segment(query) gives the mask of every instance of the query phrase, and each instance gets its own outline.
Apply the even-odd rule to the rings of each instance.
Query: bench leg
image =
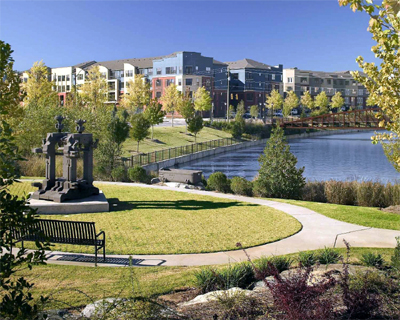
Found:
[[[97,246],[95,246],[95,267],[97,267]]]
[[[106,262],[105,248],[105,244],[104,243],[103,250],[103,261]]]
[[[24,249],[24,241],[22,239],[21,243],[22,247],[21,247],[23,251]]]

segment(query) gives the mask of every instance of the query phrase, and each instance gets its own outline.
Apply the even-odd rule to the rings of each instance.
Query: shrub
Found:
[[[226,193],[230,191],[230,182],[226,175],[224,173],[220,172],[216,172],[212,174],[208,177],[207,183],[207,187],[209,190],[213,190]]]
[[[339,253],[335,249],[327,247],[326,247],[318,253],[318,261],[322,264],[333,264],[338,262],[341,257]]]
[[[113,181],[126,181],[126,170],[124,166],[120,166],[113,168],[111,172],[111,176]]]
[[[369,252],[362,254],[361,260],[366,266],[375,267],[379,269],[383,267],[384,263],[384,260],[381,254],[371,253],[373,252]]]
[[[133,167],[128,169],[128,176],[130,180],[134,182],[149,183],[150,178],[145,169],[140,166],[135,166]]]
[[[384,189],[385,206],[392,206],[399,205],[400,203],[400,184],[395,184],[387,183]]]
[[[270,271],[270,265],[271,265],[280,273],[286,270],[289,270],[291,265],[293,261],[291,258],[282,256],[274,256],[270,257],[262,257],[254,261],[254,265],[258,272],[263,275],[263,277],[271,276]]]
[[[356,198],[356,182],[342,181],[330,180],[325,182],[325,193],[327,200],[327,202],[332,203],[346,205],[354,205]]]
[[[394,248],[394,253],[391,257],[391,266],[398,271],[400,271],[400,237],[396,237],[397,244],[396,245],[395,250]]]
[[[247,196],[251,196],[252,194],[252,186],[253,188],[252,182],[245,179],[246,178],[238,177],[233,177],[231,180],[231,189],[234,194],[237,194]]]
[[[357,190],[356,194],[357,200],[357,205],[369,207],[386,207],[385,194],[384,189],[385,191],[385,186],[378,182],[365,181],[363,182],[357,183]]]
[[[241,139],[244,129],[244,119],[240,118],[242,119],[237,118],[233,123],[232,127],[231,128],[231,133],[233,138],[237,139]]]
[[[302,251],[304,252],[299,252],[298,259],[300,266],[306,267],[310,267],[314,265],[318,262],[318,257],[316,253],[315,252],[307,251]]]
[[[324,203],[328,201],[327,200],[325,194],[325,182],[323,181],[307,181],[303,189],[302,196],[302,200],[307,201],[311,201]]]

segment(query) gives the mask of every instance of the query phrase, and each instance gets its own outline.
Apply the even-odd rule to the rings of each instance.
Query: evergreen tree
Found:
[[[297,159],[290,151],[290,147],[285,140],[283,129],[279,127],[275,127],[272,131],[270,139],[268,139],[264,153],[259,159],[260,166],[259,175],[255,183],[255,193],[260,196],[267,197],[299,199],[301,195],[303,187],[305,186],[305,178],[303,177],[304,167],[296,169]]]

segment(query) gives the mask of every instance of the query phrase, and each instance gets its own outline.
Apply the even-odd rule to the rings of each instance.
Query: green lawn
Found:
[[[117,267],[91,267],[73,266],[47,265],[45,266],[35,266],[31,271],[27,270],[18,273],[18,277],[22,275],[36,284],[31,291],[34,297],[39,297],[41,295],[47,296],[51,295],[52,298],[45,307],[47,309],[52,309],[70,306],[82,306],[95,300],[101,299],[107,297],[130,297],[133,288],[134,295],[140,295],[149,297],[163,294],[183,288],[193,287],[194,283],[194,271],[201,267],[147,267],[139,268]],[[390,262],[390,257],[393,253],[393,249],[385,248],[352,248],[350,262],[360,264],[360,259],[362,253],[369,252],[381,253],[386,262]],[[337,249],[344,257],[347,251],[343,249]],[[297,254],[290,255],[296,261]],[[134,286],[132,286],[132,279],[135,279]],[[59,301],[63,301],[65,305],[60,304]]]
[[[275,199],[270,199],[270,200],[282,202],[305,207],[319,213],[331,218],[342,221],[368,227],[372,227],[385,229],[400,230],[400,215],[382,211],[377,208],[355,206],[351,206],[332,204],[291,200]]]
[[[165,149],[195,143],[195,137],[191,135],[187,135],[184,126],[177,127],[154,127],[154,141],[151,141],[150,137],[144,141],[140,143],[140,152],[148,153],[157,150]],[[201,142],[229,137],[231,137],[231,134],[221,130],[205,127],[197,136],[197,142]],[[130,138],[123,144],[124,154],[127,155],[136,154],[137,146],[137,142]]]
[[[104,230],[106,234],[106,250],[108,254],[163,254],[213,252],[236,249],[236,243],[240,242],[245,248],[275,241],[290,236],[301,229],[301,224],[294,218],[280,211],[268,207],[222,199],[179,192],[136,187],[130,187],[99,184],[98,186],[105,194],[111,204],[111,212],[104,213],[44,216],[46,218],[76,221],[91,221],[96,222],[96,231]],[[76,252],[93,252],[93,248],[69,245],[56,245],[53,249],[58,250]],[[34,189],[29,183],[24,182],[14,185],[12,192],[20,195]]]

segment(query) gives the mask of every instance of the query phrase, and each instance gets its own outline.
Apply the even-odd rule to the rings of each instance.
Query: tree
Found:
[[[283,128],[277,127],[272,130],[271,136],[268,140],[264,152],[259,159],[260,166],[258,178],[255,182],[255,193],[260,196],[267,197],[298,199],[301,197],[302,190],[305,185],[305,178],[303,177],[304,167],[296,169],[297,159],[290,151],[290,147],[284,137]]]
[[[137,152],[139,152],[139,146],[140,142],[144,140],[149,134],[150,123],[148,119],[141,113],[137,114],[132,115],[131,120],[131,127],[130,132],[133,139],[137,141]]]
[[[337,109],[337,112],[340,112],[341,110],[341,108],[344,104],[344,98],[342,96],[341,92],[336,92],[334,96],[332,98],[330,104],[331,109]]]
[[[315,106],[320,108],[319,109],[318,114],[324,114],[328,113],[329,98],[327,96],[324,90],[322,92],[318,94],[315,98]]]
[[[205,87],[199,87],[196,91],[194,95],[194,107],[197,112],[209,111],[212,107],[212,100],[210,94],[206,89]]]
[[[122,145],[129,136],[128,113],[124,110],[118,113],[115,107],[107,124],[103,129],[104,133],[95,152],[97,164],[96,162],[97,171],[108,178],[110,177],[113,169],[117,167],[117,160],[122,154]]]
[[[236,139],[241,139],[243,133],[245,129],[245,121],[243,118],[244,111],[243,113],[244,105],[244,103],[239,103],[238,107],[238,111],[235,117],[235,120],[232,126],[231,132],[233,137]]]
[[[24,104],[35,102],[41,104],[51,104],[51,105],[59,103],[59,99],[57,93],[53,89],[53,85],[51,81],[49,81],[49,74],[48,67],[41,61],[34,63],[31,69],[27,71],[28,77],[27,82],[22,85],[22,89],[25,95],[24,100]]]
[[[197,114],[193,116],[195,117],[190,118],[187,123],[189,132],[191,132],[195,137],[195,142],[197,142],[197,135],[203,128],[203,119],[201,115],[199,114]]]
[[[47,243],[36,241],[34,250],[28,253],[26,249],[12,250],[12,246],[15,241],[12,229],[22,229],[34,234],[37,231],[33,228],[37,218],[36,211],[26,205],[26,200],[10,193],[10,187],[18,177],[18,167],[17,162],[22,160],[17,151],[18,149],[13,140],[12,131],[9,125],[6,121],[8,113],[12,108],[11,104],[18,100],[19,90],[14,89],[20,84],[14,76],[8,77],[13,65],[12,52],[10,45],[0,41],[0,48],[0,115],[0,234],[0,285],[2,292],[0,303],[0,317],[10,319],[32,319],[37,312],[38,308],[30,291],[34,284],[17,273],[27,268],[31,269],[34,265],[45,264],[45,250],[49,248]],[[42,303],[47,299],[41,297]]]
[[[149,122],[151,126],[151,140],[153,140],[154,132],[154,125],[156,125],[162,123],[166,114],[166,113],[163,109],[162,111],[162,106],[158,101],[157,99],[152,99],[147,105],[146,109],[145,110],[144,115],[147,119]]]
[[[94,66],[88,70],[88,73],[85,79],[85,83],[80,88],[81,92],[80,95],[85,104],[89,109],[94,110],[103,106],[107,102],[108,98],[107,93],[108,95],[107,83],[106,79],[102,75],[100,71],[99,66]]]
[[[195,112],[195,108],[193,103],[187,94],[186,96],[182,96],[177,106],[177,110],[181,116],[185,119],[186,127],[186,135],[187,133],[188,127],[188,123],[190,119],[194,118]]]
[[[239,115],[242,118],[245,113],[245,105],[243,100],[241,100],[238,104],[236,110],[236,115],[235,120]]]
[[[171,118],[172,116],[171,122],[172,127],[174,125],[173,120],[174,113],[176,110],[178,105],[181,98],[181,93],[177,90],[177,86],[175,84],[171,84],[165,89],[164,93],[160,99],[164,109],[167,113],[171,113]]]
[[[228,119],[234,118],[235,108],[233,105],[230,105],[228,111],[229,111],[229,115]]]
[[[301,98],[301,104],[302,106],[307,108],[312,111],[314,110],[315,106],[314,100],[311,95],[309,91],[306,91]],[[302,112],[303,114],[304,109],[304,107]]]
[[[283,108],[283,114],[286,118],[287,117],[291,114],[292,109],[297,108],[299,104],[299,100],[297,96],[294,91],[290,91],[284,101]]]
[[[267,97],[266,102],[266,107],[270,112],[271,116],[271,120],[273,118],[273,114],[275,110],[278,110],[282,108],[283,103],[283,99],[279,91],[274,89],[271,92]]]
[[[258,117],[259,112],[259,108],[258,105],[252,105],[250,108],[250,115],[255,119],[259,118]]]
[[[359,66],[363,69],[365,76],[360,74],[358,71],[352,72],[354,79],[365,87],[369,93],[368,105],[378,106],[380,109],[376,116],[380,121],[379,126],[386,129],[387,132],[376,134],[372,139],[373,143],[381,142],[387,157],[396,170],[400,172],[400,101],[398,94],[400,90],[400,79],[399,75],[400,65],[399,53],[400,43],[399,32],[400,34],[400,7],[398,1],[390,0],[386,0],[376,4],[369,0],[340,0],[339,3],[343,7],[349,5],[353,11],[362,11],[368,14],[370,19],[368,30],[372,34],[372,38],[376,43],[371,49],[377,59],[381,60],[379,67],[373,62],[365,62],[363,57],[359,56],[356,60]]]
[[[121,105],[126,109],[132,111],[130,112],[142,111],[144,107],[150,103],[151,97],[151,87],[150,82],[146,81],[143,75],[139,74],[135,74],[134,80],[128,80],[124,95],[121,101]]]

